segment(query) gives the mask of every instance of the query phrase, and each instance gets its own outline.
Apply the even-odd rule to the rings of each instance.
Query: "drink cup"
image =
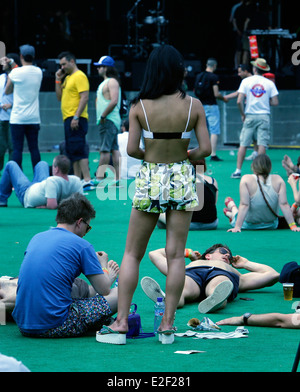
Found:
[[[291,301],[293,298],[293,291],[294,283],[283,283],[283,290],[284,296],[284,300]]]
[[[295,180],[299,179],[300,175],[299,173],[292,173],[292,175]]]

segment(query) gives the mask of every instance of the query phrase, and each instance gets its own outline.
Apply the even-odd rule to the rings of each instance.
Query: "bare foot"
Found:
[[[119,273],[119,267],[117,263],[115,261],[111,260],[107,262],[107,268],[109,277],[112,283],[115,281]]]

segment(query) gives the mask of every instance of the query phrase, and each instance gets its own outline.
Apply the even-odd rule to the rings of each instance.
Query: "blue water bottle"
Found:
[[[154,307],[154,332],[156,335],[157,331],[157,330],[161,323],[161,321],[163,317],[165,309],[165,304],[162,297],[158,297]]]

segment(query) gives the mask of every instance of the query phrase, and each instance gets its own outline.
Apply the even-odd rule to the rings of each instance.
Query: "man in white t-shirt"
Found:
[[[39,92],[43,75],[41,69],[33,65],[33,61],[35,57],[35,50],[33,46],[27,45],[20,46],[20,59],[23,67],[14,67],[14,59],[5,58],[13,68],[9,75],[6,86],[5,93],[10,94],[14,92],[13,106],[10,119],[10,124],[13,146],[13,155],[12,159],[21,167],[22,163],[22,155],[25,135],[27,140],[29,150],[31,154],[31,158],[33,169],[40,160],[40,154],[38,144],[38,135],[40,127],[39,98]]]
[[[253,73],[254,75],[247,78],[242,81],[238,91],[239,95],[238,94],[237,104],[244,124],[240,136],[240,146],[238,151],[237,164],[237,168],[230,178],[241,178],[241,169],[246,153],[247,147],[251,145],[254,135],[257,135],[258,154],[264,154],[269,143],[270,137],[270,106],[278,106],[278,90],[273,82],[261,75],[270,70],[270,68],[265,59],[258,58],[250,63],[253,65]],[[246,106],[243,104],[246,98]]]
[[[9,161],[6,165],[0,183],[0,207],[7,207],[7,201],[11,194],[13,187],[17,197],[22,205],[26,208],[39,208],[56,209],[60,201],[67,198],[75,193],[83,193],[82,183],[78,177],[73,175],[68,175],[71,163],[69,159],[63,155],[59,155],[54,158],[52,168],[52,176],[49,175],[49,166],[47,162],[43,161],[38,162],[34,169],[34,177],[32,182],[27,178],[15,161]]]

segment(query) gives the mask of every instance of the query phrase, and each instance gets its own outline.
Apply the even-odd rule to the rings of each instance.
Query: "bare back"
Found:
[[[181,133],[185,131],[186,125],[188,125],[186,131],[188,132],[194,129],[200,147],[203,143],[205,147],[209,141],[204,110],[199,100],[193,98],[192,109],[191,107],[189,122],[188,120],[191,97],[187,95],[183,100],[178,93],[171,95],[166,95],[154,100],[143,100],[144,108],[147,114],[148,123],[151,132],[160,133]],[[166,139],[145,139],[145,154],[144,159],[148,162],[160,162],[164,163],[177,162],[187,158],[187,150],[190,139],[177,139],[170,138]],[[131,139],[134,140],[136,134],[140,137],[142,129],[148,130],[147,121],[141,104],[139,101],[131,110],[130,117],[129,144]]]

